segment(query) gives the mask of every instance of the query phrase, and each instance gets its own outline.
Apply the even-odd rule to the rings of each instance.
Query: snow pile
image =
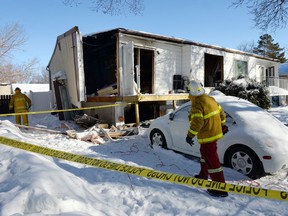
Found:
[[[213,198],[207,194],[206,189],[191,187],[159,181],[84,165],[25,151],[0,144],[0,173],[0,214],[4,216],[9,215],[17,216],[28,215],[32,216],[53,215],[82,216],[95,215],[99,216],[110,215],[120,216],[127,215],[164,215],[248,215],[287,215],[288,207],[287,202],[230,193],[227,198]],[[1,116],[0,123],[0,136],[9,138],[49,148],[128,165],[137,166],[187,176],[191,176],[199,172],[200,166],[198,160],[189,158],[175,152],[156,147],[151,150],[145,128],[139,128],[140,135],[125,137],[118,140],[108,141],[100,145],[71,138],[65,135],[17,128],[12,124],[14,117],[5,118]],[[276,173],[256,180],[252,180],[234,170],[224,167],[224,173],[228,184],[247,185],[277,190],[287,191],[288,185],[288,168],[283,169]],[[39,119],[35,116],[30,118],[31,126],[42,125],[52,130],[62,130],[61,123],[55,116],[48,115]],[[270,110],[280,120],[288,120],[288,108]],[[64,122],[75,130],[77,126],[70,122]]]

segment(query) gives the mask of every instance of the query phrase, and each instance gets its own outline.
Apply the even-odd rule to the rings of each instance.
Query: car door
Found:
[[[188,115],[189,115],[191,107],[192,106],[188,105],[176,111],[172,114],[173,118],[169,118],[171,119],[170,124],[170,129],[173,142],[172,145],[173,145],[173,149],[180,152],[196,156],[200,157],[199,156],[200,154],[199,145],[195,137],[194,140],[194,145],[190,146],[186,141],[187,132],[189,127]]]

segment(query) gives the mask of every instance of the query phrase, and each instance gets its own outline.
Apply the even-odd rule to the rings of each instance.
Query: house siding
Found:
[[[70,30],[69,32],[65,34],[58,37],[54,52],[49,64],[49,68],[52,77],[52,81],[58,79],[62,79],[67,90],[69,93],[67,96],[68,103],[63,103],[63,107],[67,108],[71,108],[71,106],[65,107],[70,103],[76,106],[81,106],[81,101],[85,101],[85,93],[83,65],[83,57],[82,44],[80,44],[79,37],[81,41],[80,33],[76,30],[74,31]],[[65,74],[65,79],[56,76],[60,72]],[[53,84],[51,89],[55,90]],[[55,95],[53,99],[55,102]]]
[[[146,49],[155,51],[154,64],[154,77],[153,75],[154,83],[154,94],[168,94],[168,92],[172,90],[173,86],[173,75],[178,74],[182,75],[182,47],[183,46],[167,42],[157,41],[152,41],[144,38],[142,39],[127,35],[121,35],[120,46],[121,50],[126,50],[122,47],[128,46],[129,42],[133,41],[133,46],[136,48]],[[131,73],[130,68],[124,67],[127,62],[128,55],[124,57],[125,53],[121,52],[120,55],[121,62],[120,67],[123,71],[119,78],[124,81],[121,83],[127,84],[127,80],[123,80],[126,76],[123,74]],[[124,91],[123,95],[127,95],[125,93],[130,91]],[[135,95],[137,93],[131,90],[130,93],[134,92]],[[128,85],[132,85],[130,82]]]

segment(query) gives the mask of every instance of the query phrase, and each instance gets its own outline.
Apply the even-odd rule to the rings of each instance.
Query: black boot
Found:
[[[216,197],[227,197],[228,195],[228,193],[224,191],[219,191],[211,189],[207,189],[207,191],[209,194],[210,195]]]

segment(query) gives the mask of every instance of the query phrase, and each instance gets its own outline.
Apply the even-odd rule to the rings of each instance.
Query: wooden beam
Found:
[[[34,130],[38,130],[46,132],[60,134],[67,135],[67,132],[56,131],[54,130],[43,128],[36,127],[23,125],[17,124],[14,125],[20,128],[30,129]]]
[[[140,117],[139,112],[139,104],[137,103],[135,103],[135,111],[136,125],[139,126],[140,124],[140,118],[139,115]]]
[[[123,102],[135,104],[135,114],[136,124],[138,125],[140,124],[139,103],[142,102],[164,101],[173,101],[173,108],[175,111],[176,107],[176,101],[179,100],[188,100],[189,98],[189,94],[187,93],[182,93],[180,94],[174,94],[160,95],[148,94],[144,94],[129,96],[113,96],[115,95],[109,96],[101,96],[87,97],[87,102],[104,102],[109,103]]]
[[[139,102],[157,101],[167,101],[184,100],[188,100],[189,98],[189,94],[176,94],[160,95],[148,95],[144,94],[146,95],[140,95],[138,99]]]
[[[87,102],[122,102],[133,103],[142,102],[161,101],[171,101],[184,100],[188,100],[189,98],[189,94],[187,93],[183,93],[179,94],[173,94],[161,95],[145,94],[129,96],[99,96],[87,97]]]
[[[87,102],[113,102],[122,101],[123,99],[123,97],[113,96],[95,96],[91,97],[87,97]]]

